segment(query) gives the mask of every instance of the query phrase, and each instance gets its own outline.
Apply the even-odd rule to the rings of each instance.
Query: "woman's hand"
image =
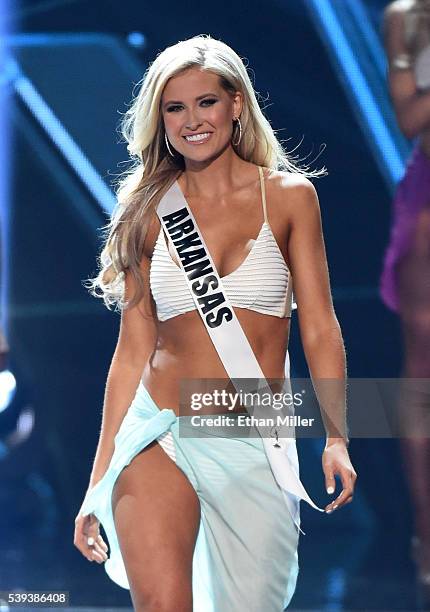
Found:
[[[326,489],[329,494],[333,494],[336,486],[335,475],[339,475],[343,486],[342,490],[338,497],[326,506],[325,510],[328,514],[340,506],[351,502],[353,498],[353,493],[357,475],[351,463],[348,452],[346,442],[342,439],[328,439],[325,446],[322,457],[322,466],[325,477]]]
[[[100,523],[96,516],[92,514],[85,516],[82,515],[80,511],[75,520],[74,544],[86,558],[90,561],[96,560],[98,563],[102,563],[106,561],[108,557],[107,555],[108,547],[100,534],[99,529]]]

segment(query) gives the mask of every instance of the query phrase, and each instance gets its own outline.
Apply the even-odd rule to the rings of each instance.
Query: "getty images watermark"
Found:
[[[191,415],[190,421],[192,426],[242,427],[263,426],[311,427],[316,419],[304,417],[300,415],[280,413],[285,407],[297,407],[303,405],[303,399],[299,392],[293,394],[288,392],[246,391],[232,392],[225,389],[215,389],[211,392],[192,392],[190,398],[190,410],[199,412],[208,407],[221,409],[219,414],[199,414]],[[245,412],[236,412],[233,417],[230,413],[243,406],[255,406],[256,402],[262,408],[269,408],[272,415],[259,416]]]
[[[282,437],[311,438],[320,438],[327,435],[352,438],[375,438],[430,437],[430,378],[351,378],[345,380],[300,378],[279,379],[182,379],[180,384],[179,421],[179,434],[186,437],[219,435],[224,437],[249,436],[273,435],[273,427]]]

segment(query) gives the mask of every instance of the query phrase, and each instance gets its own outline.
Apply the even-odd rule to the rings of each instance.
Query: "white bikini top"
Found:
[[[221,278],[227,294],[233,306],[247,309],[281,318],[291,317],[291,310],[298,307],[293,301],[292,282],[291,274],[269,224],[267,218],[264,177],[262,167],[259,166],[260,181],[264,216],[264,221],[250,251],[243,262],[231,273]],[[195,304],[182,271],[177,263],[173,260],[166,243],[163,227],[161,226],[152,256],[150,267],[150,288],[155,301],[158,319],[162,321],[196,309]]]

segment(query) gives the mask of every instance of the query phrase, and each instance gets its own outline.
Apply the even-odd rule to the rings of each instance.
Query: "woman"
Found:
[[[291,269],[294,279],[303,341],[313,376],[345,379],[345,362],[342,338],[331,300],[317,196],[311,183],[285,155],[259,106],[243,61],[229,46],[208,36],[197,36],[163,50],[147,70],[139,93],[124,118],[123,132],[137,164],[118,190],[119,202],[101,258],[102,270],[91,286],[108,304],[122,304],[121,328],[108,377],[101,434],[87,494],[76,520],[75,544],[88,560],[107,561],[106,546],[99,533],[100,521],[107,534],[111,551],[105,569],[113,580],[130,591],[135,609],[213,612],[248,610],[281,612],[294,594],[298,570],[297,500],[309,498],[291,471],[287,479],[281,469],[274,478],[268,456],[280,449],[263,438],[228,435],[206,431],[204,436],[179,436],[179,422],[186,424],[187,415],[179,415],[181,380],[228,379],[235,364],[224,367],[224,360],[237,350],[237,341],[224,336],[228,354],[217,354],[213,318],[206,330],[184,277],[183,261],[158,212],[174,196],[184,212],[188,206],[212,257],[213,267],[247,339],[265,377],[284,379],[292,301]],[[327,512],[352,500],[355,473],[349,460],[346,438],[330,424],[322,463],[327,487],[334,492],[336,474],[340,474],[344,490],[326,508]],[[283,480],[288,490],[284,496],[278,483]],[[294,448],[289,444],[290,460],[295,464]]]
[[[417,139],[404,175],[397,188],[393,205],[393,221],[389,244],[386,251],[380,285],[382,299],[389,308],[399,314],[402,326],[404,346],[404,359],[401,377],[429,379],[430,375],[430,0],[400,0],[387,5],[384,16],[385,43],[389,66],[389,80],[390,90],[400,129],[408,139]],[[418,566],[418,580],[427,592],[426,596],[430,603],[430,522],[428,518],[430,503],[430,441],[423,432],[429,408],[429,395],[416,386],[415,392],[404,397],[400,403],[405,409],[400,415],[403,431],[401,445],[415,509],[415,534],[412,540],[413,553]]]

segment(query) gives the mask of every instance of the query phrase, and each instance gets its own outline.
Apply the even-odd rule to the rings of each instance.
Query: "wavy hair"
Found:
[[[246,67],[239,55],[226,44],[208,35],[198,35],[189,39],[181,41],[163,50],[148,67],[142,79],[135,85],[141,88],[120,120],[120,131],[128,144],[127,149],[130,155],[130,165],[115,182],[116,205],[108,223],[101,228],[104,240],[98,260],[99,268],[97,276],[86,280],[85,285],[93,296],[102,298],[108,309],[114,306],[119,310],[136,305],[144,295],[144,285],[140,265],[146,236],[153,215],[161,198],[185,169],[184,157],[177,152],[173,158],[167,150],[164,137],[164,124],[161,112],[161,96],[169,79],[192,67],[198,67],[218,75],[220,84],[232,96],[237,90],[243,94],[243,109],[241,113],[242,135],[239,145],[234,145],[235,152],[244,160],[273,169],[303,174],[307,177],[318,177],[327,173],[325,168],[311,172],[308,166],[298,166],[291,154],[286,152],[260,107]],[[131,273],[135,283],[136,290],[131,300],[126,302],[124,298],[126,272]],[[235,130],[231,140],[236,141]]]

